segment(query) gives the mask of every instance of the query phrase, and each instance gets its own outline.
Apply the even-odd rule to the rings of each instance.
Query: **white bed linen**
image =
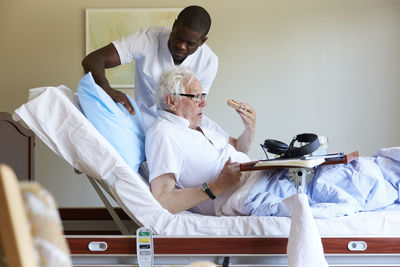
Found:
[[[29,101],[16,110],[13,116],[15,120],[22,119],[35,132],[37,136],[57,154],[82,172],[97,179],[105,179],[111,175],[116,178],[111,186],[114,197],[125,212],[130,216],[159,235],[190,236],[216,235],[221,236],[251,236],[256,235],[279,236],[288,236],[290,227],[290,218],[284,217],[223,216],[206,216],[189,213],[185,213],[174,215],[165,210],[153,197],[148,186],[140,175],[127,165],[112,146],[98,132],[83,115],[80,110],[76,98],[71,90],[64,86],[57,87],[44,87],[31,89]],[[350,216],[331,219],[315,219],[320,234],[325,237],[334,236],[400,236],[400,211],[381,211],[383,212],[361,213]]]

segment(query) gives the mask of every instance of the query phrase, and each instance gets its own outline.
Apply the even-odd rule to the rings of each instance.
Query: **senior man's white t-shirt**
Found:
[[[161,111],[160,116],[149,130],[146,137],[146,155],[150,173],[149,181],[165,173],[174,173],[176,180],[176,187],[183,188],[199,187],[202,183],[214,181],[230,156],[232,162],[248,162],[249,158],[246,154],[237,151],[228,143],[229,137],[227,133],[220,128],[220,126],[206,117],[203,117],[203,121],[201,127],[204,133],[189,128],[189,121],[183,118],[168,112]],[[220,204],[225,200],[225,195],[220,195],[214,200],[208,200],[194,207],[191,211],[202,214],[210,215],[214,215]]]
[[[172,29],[165,27],[150,27],[138,31],[119,40],[112,43],[118,52],[120,58],[121,64],[126,64],[135,60],[135,99],[139,105],[143,102],[148,107],[155,106],[154,95],[158,87],[159,79],[163,71],[174,65],[173,59],[168,47],[168,40]],[[203,88],[203,93],[208,93],[216,74],[218,67],[218,58],[205,43],[192,54],[187,57],[180,65],[187,67],[193,71],[201,83]]]

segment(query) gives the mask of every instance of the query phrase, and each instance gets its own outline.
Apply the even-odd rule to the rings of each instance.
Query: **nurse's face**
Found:
[[[205,97],[197,98],[189,96],[197,95],[202,95],[202,87],[198,79],[195,79],[185,86],[185,92],[188,96],[181,96],[181,99],[177,100],[176,103],[174,113],[178,116],[182,117],[188,120],[190,123],[189,127],[193,129],[197,129],[200,125],[202,120],[202,109],[206,106],[206,102]]]
[[[173,58],[175,64],[181,64],[186,58],[188,56],[194,53],[197,49],[200,45],[201,46],[208,38],[202,35],[204,34],[190,29],[181,23],[177,21],[175,21],[169,38],[168,45],[170,52]]]

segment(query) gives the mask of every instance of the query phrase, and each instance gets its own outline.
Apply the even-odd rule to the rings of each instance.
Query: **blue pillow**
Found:
[[[77,93],[83,113],[87,118],[95,127],[110,143],[119,153],[126,162],[137,172],[141,162],[145,160],[145,152],[144,145],[145,137],[142,117],[139,108],[133,99],[127,95],[136,113],[132,116],[122,104],[114,102],[110,96],[99,86],[95,82],[90,71],[81,79],[78,85]]]

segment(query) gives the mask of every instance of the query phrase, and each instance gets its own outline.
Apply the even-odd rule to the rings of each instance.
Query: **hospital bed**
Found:
[[[36,135],[58,155],[69,163],[74,168],[88,176],[95,186],[99,184],[104,187],[131,219],[139,225],[150,228],[154,235],[155,265],[181,265],[200,260],[209,260],[224,266],[288,266],[286,251],[291,219],[286,217],[224,216],[205,216],[186,212],[174,215],[165,210],[153,197],[145,180],[141,175],[130,168],[117,152],[82,114],[76,97],[71,90],[64,86],[35,88],[30,90],[30,100],[15,111],[13,115],[14,120],[22,119]],[[388,210],[386,211],[368,212],[330,219],[315,219],[321,237],[326,258],[330,266],[400,266],[400,210]],[[136,265],[136,236],[127,229],[122,229],[126,235],[118,236],[66,236],[70,247],[74,264],[78,266],[107,265]],[[95,244],[97,249],[90,249],[91,245]]]

